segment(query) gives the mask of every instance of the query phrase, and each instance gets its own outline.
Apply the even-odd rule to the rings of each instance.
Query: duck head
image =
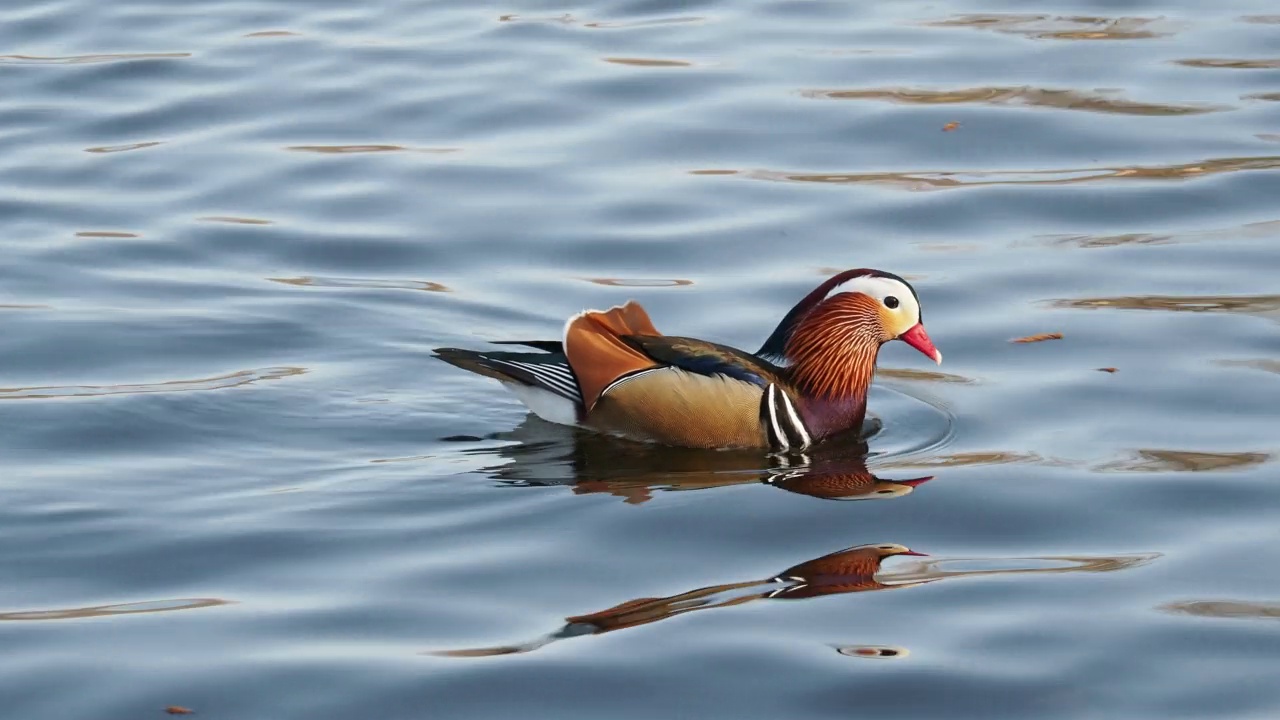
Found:
[[[902,340],[936,362],[941,363],[941,354],[930,339],[922,322],[919,298],[914,289],[905,279],[891,273],[872,269],[855,269],[842,272],[828,279],[798,303],[783,319],[757,354],[789,364],[801,389],[812,395],[834,397],[862,395],[869,385],[880,345],[893,340]]]

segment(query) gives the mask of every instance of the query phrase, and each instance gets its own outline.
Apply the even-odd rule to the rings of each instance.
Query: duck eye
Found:
[[[891,309],[895,309],[900,306],[900,301],[894,296],[887,296],[883,301],[885,306]]]

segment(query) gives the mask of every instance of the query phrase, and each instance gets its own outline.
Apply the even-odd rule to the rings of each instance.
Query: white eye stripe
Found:
[[[884,304],[885,298],[894,297],[899,301],[898,308],[889,308],[891,312],[898,313],[915,321],[919,320],[920,308],[912,289],[903,282],[892,278],[877,276],[860,276],[841,283],[831,290],[824,299],[829,299],[841,293],[862,293]]]

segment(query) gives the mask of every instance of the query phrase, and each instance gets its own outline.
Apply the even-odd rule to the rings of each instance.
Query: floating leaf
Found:
[[[953,131],[960,127],[960,122],[956,121],[946,123],[942,128],[942,131],[947,132]]]

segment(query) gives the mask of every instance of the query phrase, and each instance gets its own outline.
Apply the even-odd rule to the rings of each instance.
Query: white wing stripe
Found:
[[[630,381],[653,372],[672,370],[676,369],[669,366],[661,366],[637,371],[623,376],[613,381],[602,390],[599,396],[603,397],[612,390]]]
[[[529,372],[540,384],[550,390],[574,400],[580,400],[581,396],[578,388],[571,375],[560,374],[561,366],[545,365],[515,361],[494,359],[493,361]]]

